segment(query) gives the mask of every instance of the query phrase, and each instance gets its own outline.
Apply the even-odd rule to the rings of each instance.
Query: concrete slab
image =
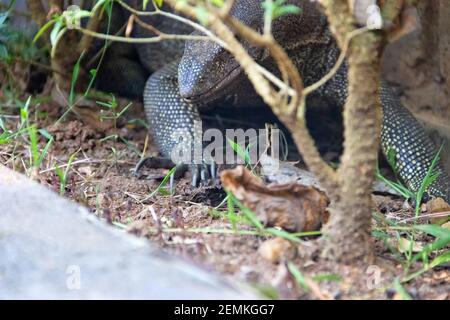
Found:
[[[40,185],[0,165],[0,299],[18,298],[23,299],[207,299],[253,299],[257,297],[255,293],[243,287],[232,284],[220,277],[180,259],[161,252],[151,246],[146,240],[140,239],[109,226],[96,218],[84,208],[60,196]]]

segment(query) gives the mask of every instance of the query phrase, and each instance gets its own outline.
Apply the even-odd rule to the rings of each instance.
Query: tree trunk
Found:
[[[377,159],[381,129],[382,112],[379,97],[380,69],[382,45],[380,36],[374,33],[366,33],[354,39],[350,48],[348,77],[349,81],[349,97],[344,110],[345,137],[344,152],[338,172],[339,187],[336,193],[338,197],[334,199],[329,223],[325,226],[324,233],[327,239],[325,252],[339,261],[348,262],[354,262],[358,260],[369,262],[373,259],[373,250],[371,238],[371,214],[372,206],[371,191]]]

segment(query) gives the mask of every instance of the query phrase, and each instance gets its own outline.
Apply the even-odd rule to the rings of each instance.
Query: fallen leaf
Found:
[[[221,180],[224,188],[233,193],[235,197],[256,214],[259,219],[267,226],[277,226],[289,231],[314,231],[319,229],[327,220],[329,215],[327,209],[329,201],[325,193],[313,187],[309,187],[295,183],[287,184],[273,184],[265,185],[260,178],[255,176],[247,169],[242,166],[236,168],[231,170],[226,170],[221,173]]]
[[[411,248],[412,245],[412,252],[419,252],[423,250],[423,248],[422,244],[419,243],[414,241],[413,242],[403,237],[400,237],[397,247],[400,252],[403,253],[408,252]]]
[[[445,228],[450,230],[450,221],[448,222],[447,222],[441,225],[441,227]]]

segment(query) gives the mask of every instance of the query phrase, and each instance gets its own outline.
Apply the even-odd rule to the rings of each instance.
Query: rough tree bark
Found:
[[[338,183],[338,189],[332,192],[333,198],[332,212],[329,223],[324,227],[324,233],[326,238],[325,253],[338,261],[349,262],[354,262],[361,259],[368,263],[373,257],[373,251],[371,237],[371,186],[373,181],[381,130],[381,121],[382,115],[378,92],[380,81],[380,63],[383,44],[381,35],[374,32],[367,32],[355,37],[349,48],[348,55],[348,98],[344,110],[344,151],[341,161],[341,165],[337,171]],[[332,30],[341,47],[345,38],[355,29],[351,11],[347,3],[342,1],[322,1]]]
[[[378,94],[379,86],[380,59],[384,41],[380,32],[366,32],[355,37],[348,52],[349,74],[349,98],[344,110],[345,132],[345,149],[340,167],[336,172],[322,160],[306,128],[301,103],[296,103],[291,109],[292,103],[283,106],[265,79],[256,73],[254,63],[240,45],[231,31],[227,29],[219,15],[213,15],[207,24],[215,33],[228,44],[229,50],[245,70],[257,91],[290,130],[304,160],[326,189],[333,203],[331,218],[324,231],[325,249],[326,256],[343,263],[368,262],[373,261],[373,250],[371,238],[371,191],[379,145],[381,126],[381,108]],[[280,70],[284,72],[297,94],[291,99],[296,102],[308,88],[303,89],[300,77],[297,70],[287,67],[289,58],[285,57],[285,53],[269,34],[262,36],[232,19],[224,19],[242,39],[249,40],[251,44],[265,46],[278,63]],[[321,2],[329,19],[331,28],[335,35],[341,48],[345,48],[349,38],[356,28],[348,2],[326,0]],[[194,7],[184,5],[177,8],[189,17],[196,18]],[[177,5],[177,0],[166,0],[173,7]]]

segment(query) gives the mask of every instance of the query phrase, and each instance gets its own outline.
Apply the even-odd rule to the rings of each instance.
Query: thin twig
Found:
[[[57,74],[65,75],[64,73],[49,66],[39,62],[31,60],[23,59],[19,57],[15,57],[14,56],[13,61],[16,61],[20,63],[32,65],[36,67],[44,70],[50,72],[59,73]]]
[[[146,23],[139,18],[139,17],[135,15],[131,15],[136,23],[145,29],[149,30],[150,31],[157,35],[161,35],[165,34],[156,28],[151,25]]]
[[[140,44],[145,43],[155,43],[160,42],[166,40],[183,40],[208,41],[212,40],[207,36],[186,35],[168,34],[163,34],[155,37],[145,38],[131,38],[119,36],[109,35],[92,31],[87,29],[76,26],[73,29],[77,30],[83,33],[93,37],[106,40]]]
[[[303,96],[305,97],[309,94],[315,91],[331,79],[337,72],[345,60],[350,43],[352,39],[356,36],[364,33],[371,30],[366,27],[355,29],[349,33],[345,40],[339,57],[332,69],[324,76],[319,80],[313,84],[303,89]]]
[[[172,13],[161,10],[157,8],[153,11],[140,11],[133,8],[120,0],[114,0],[116,1],[127,10],[137,16],[153,16],[157,15],[164,16],[169,18],[183,23],[190,26],[195,29],[203,33],[217,43],[226,49],[226,44],[219,38],[206,28],[197,23],[193,21]]]
[[[442,212],[433,213],[427,214],[423,214],[419,216],[415,217],[407,218],[399,221],[399,223],[403,223],[416,220],[428,218],[434,218],[450,216],[450,211],[444,211]]]

